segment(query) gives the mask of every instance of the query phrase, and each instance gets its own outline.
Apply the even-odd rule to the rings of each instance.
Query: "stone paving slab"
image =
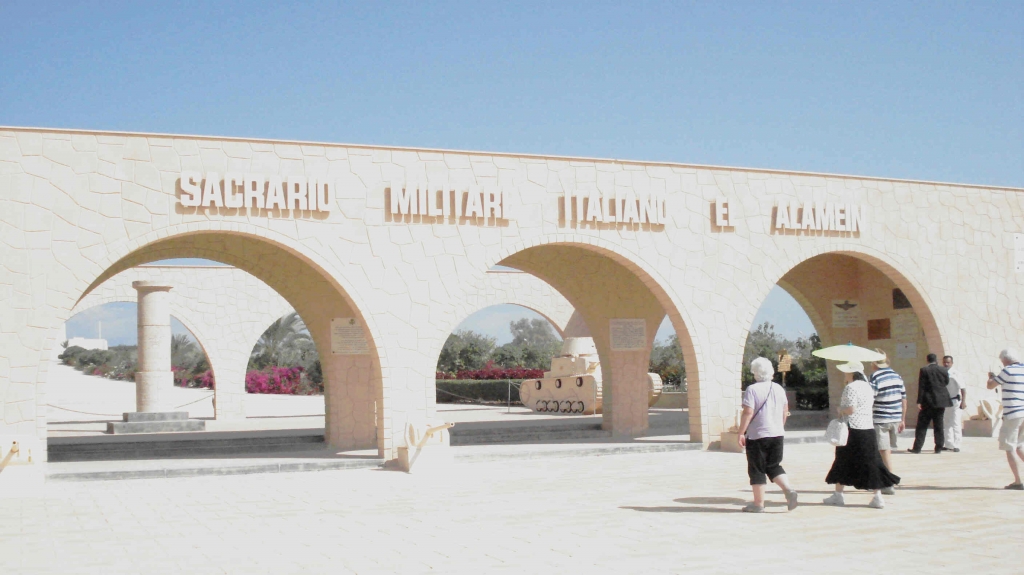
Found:
[[[0,573],[62,574],[69,573],[275,573],[747,573],[1022,573],[1024,569],[1013,538],[1024,513],[1024,493],[1003,491],[1010,474],[992,439],[967,438],[961,454],[894,456],[904,486],[881,511],[866,507],[870,493],[853,492],[847,508],[827,508],[819,502],[831,490],[823,481],[834,452],[828,445],[787,445],[784,465],[801,495],[801,508],[787,514],[781,494],[771,489],[767,513],[755,516],[738,512],[751,495],[741,454],[698,451],[457,464],[446,473],[416,475],[375,469],[77,483],[48,483],[31,495],[0,500]]]

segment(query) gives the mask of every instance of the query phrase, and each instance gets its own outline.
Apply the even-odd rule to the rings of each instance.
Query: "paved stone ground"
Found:
[[[832,457],[831,449],[821,444],[787,446],[785,465],[801,494],[802,507],[787,514],[776,492],[766,515],[745,515],[738,510],[750,496],[742,455],[711,452],[688,452],[456,464],[447,475],[409,475],[393,471],[363,470],[173,479],[46,484],[34,494],[0,497],[0,573],[413,573],[424,572],[753,573],[1022,573],[1024,568],[1017,544],[1024,520],[1024,492],[1003,491],[1010,475],[993,439],[968,438],[962,454],[898,455],[895,462],[905,484],[882,511],[865,507],[871,495],[857,492],[848,496],[849,507],[840,509],[820,505],[829,488],[822,482]]]

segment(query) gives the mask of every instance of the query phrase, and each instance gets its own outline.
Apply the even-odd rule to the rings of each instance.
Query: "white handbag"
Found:
[[[845,446],[848,440],[849,432],[848,424],[844,421],[840,419],[832,419],[826,429],[825,436],[826,441],[835,446]]]

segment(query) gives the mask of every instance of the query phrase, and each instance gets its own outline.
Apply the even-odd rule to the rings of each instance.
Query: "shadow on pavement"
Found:
[[[737,508],[733,509],[702,506],[689,506],[685,507],[673,506],[644,507],[634,506],[624,506],[620,509],[626,509],[635,511],[646,512],[686,513],[742,513],[741,509]]]

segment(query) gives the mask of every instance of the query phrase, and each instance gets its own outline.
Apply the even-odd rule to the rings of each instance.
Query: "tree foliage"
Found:
[[[792,358],[791,371],[786,374],[785,383],[787,388],[795,390],[797,394],[797,409],[826,409],[828,405],[828,383],[825,360],[812,356],[811,352],[821,348],[820,336],[813,334],[809,338],[787,339],[776,333],[772,324],[765,322],[750,332],[744,350],[742,384],[744,388],[755,381],[749,367],[755,357],[764,357],[771,360],[774,369],[778,370],[778,353],[784,348]],[[777,382],[782,382],[782,376],[777,372],[773,379]]]
[[[653,347],[649,364],[649,372],[660,374],[663,384],[684,386],[686,378],[686,372],[680,344],[676,334],[672,334],[665,342],[655,342]]]
[[[494,363],[505,368],[521,367],[531,369],[550,369],[551,358],[558,354],[561,349],[562,342],[553,330],[550,323],[546,320],[537,318],[531,319],[525,318],[510,322],[510,330],[513,336],[512,341],[499,347],[494,351],[493,358]]]
[[[272,368],[302,368],[295,373],[301,373],[303,379],[309,381],[302,386],[321,391],[323,387],[322,367],[316,346],[304,322],[298,314],[293,312],[273,322],[260,337],[250,356],[248,371],[266,374],[277,373]]]
[[[439,356],[437,367],[437,371],[447,373],[454,373],[466,370],[478,370],[483,368],[487,363],[495,349],[496,342],[494,338],[469,330],[457,330],[448,337]]]
[[[315,349],[308,331],[303,321],[297,313],[293,312],[273,322],[260,337],[252,353],[251,359],[258,368],[269,366],[283,366],[305,358],[311,351],[315,354]]]

